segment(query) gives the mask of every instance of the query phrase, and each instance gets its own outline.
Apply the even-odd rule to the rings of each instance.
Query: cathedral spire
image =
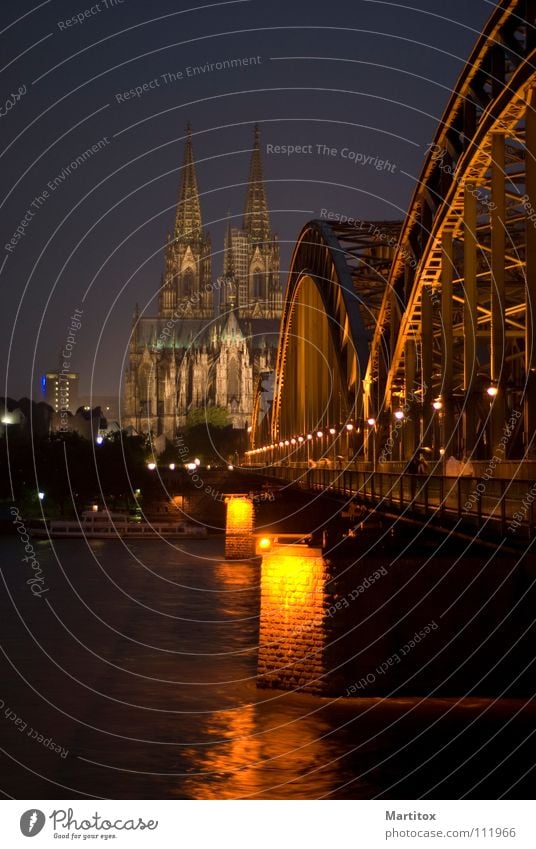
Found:
[[[202,225],[200,204],[193,152],[191,125],[188,123],[186,130],[186,137],[184,159],[181,184],[175,224],[174,240],[186,237],[190,240],[201,233]]]
[[[231,278],[234,274],[234,262],[232,244],[231,217],[231,211],[228,209],[227,216],[227,223],[224,240],[224,276]]]
[[[254,240],[262,241],[269,238],[270,229],[268,209],[263,176],[262,164],[260,148],[260,127],[256,124],[254,128],[254,144],[251,158],[249,180],[244,217],[243,229],[251,235]]]

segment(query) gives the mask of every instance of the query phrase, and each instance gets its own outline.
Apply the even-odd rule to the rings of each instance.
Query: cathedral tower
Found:
[[[254,129],[254,137],[242,229],[228,227],[225,242],[225,278],[234,280],[234,285],[228,286],[222,298],[222,311],[237,308],[239,318],[281,318],[282,296],[279,269],[280,264],[278,239],[271,230],[270,220],[263,174],[260,146],[260,132],[257,124]]]
[[[173,235],[168,235],[164,274],[160,291],[160,318],[171,318],[177,309],[183,317],[202,318],[212,318],[213,312],[211,248],[210,237],[203,232],[200,202],[193,153],[191,129],[188,124],[180,190]]]
[[[259,129],[255,128],[244,214],[241,228],[228,227],[225,237],[223,266],[225,285],[220,290],[221,315],[214,317],[212,285],[211,242],[203,227],[191,132],[188,126],[174,229],[167,242],[164,272],[159,293],[159,312],[157,316],[135,314],[129,350],[129,364],[126,372],[123,426],[132,426],[137,432],[152,433],[159,450],[175,440],[180,429],[185,427],[191,410],[222,407],[234,429],[245,429],[251,421],[253,404],[253,388],[261,375],[274,369],[282,302],[279,272],[279,243],[271,228],[262,170]]]

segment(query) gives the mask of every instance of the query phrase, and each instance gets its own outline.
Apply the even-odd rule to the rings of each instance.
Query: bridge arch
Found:
[[[440,453],[470,455],[476,459],[533,457],[536,420],[536,363],[535,308],[536,292],[536,217],[535,6],[526,0],[503,0],[493,13],[466,64],[427,153],[403,227],[376,326],[365,380],[369,407],[380,422],[388,423],[397,408],[407,412],[403,438],[406,458],[419,446],[427,446],[439,460]],[[392,293],[400,294],[395,305]]]
[[[536,459],[536,83],[536,4],[531,0],[502,0],[493,12],[461,74],[427,154],[403,225],[392,222],[309,221],[299,236],[291,264],[276,369],[270,445],[265,446],[273,460],[281,446],[287,461],[304,460],[305,450],[298,441],[317,431],[334,430],[337,441],[348,423],[353,434],[348,456],[365,456],[373,427],[374,451],[387,460],[406,460],[425,447],[438,462],[444,454],[469,455],[476,459]],[[341,451],[339,442],[323,440],[321,453]]]
[[[370,345],[400,226],[397,222],[381,222],[377,225],[364,224],[359,233],[354,224],[316,220],[306,224],[299,236],[292,259],[282,321],[276,369],[274,399],[272,411],[272,445],[282,448],[287,440],[296,460],[324,456],[334,458],[343,451],[345,457],[350,449],[355,454],[362,432],[358,424],[363,412],[363,378],[367,370]],[[343,446],[337,442],[342,431],[347,438]],[[374,234],[375,228],[384,235],[380,241]]]

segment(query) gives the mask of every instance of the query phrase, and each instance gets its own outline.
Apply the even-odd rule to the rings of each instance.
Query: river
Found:
[[[317,799],[426,798],[519,798],[531,793],[535,749],[533,704],[518,700],[390,698],[330,699],[256,688],[260,566],[225,562],[221,538],[187,542],[131,541],[128,548],[120,541],[33,541],[43,594],[34,596],[27,581],[35,577],[18,538],[4,537],[0,542],[2,580],[0,721],[2,793],[13,798],[183,798],[206,799],[249,798]]]

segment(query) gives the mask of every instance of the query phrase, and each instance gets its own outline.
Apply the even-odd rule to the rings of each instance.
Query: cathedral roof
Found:
[[[224,322],[221,327],[220,334],[220,338],[222,341],[235,340],[241,340],[245,338],[239,322],[234,311],[232,309],[224,318]]]
[[[147,348],[193,348],[212,347],[218,340],[243,339],[251,339],[252,347],[256,349],[277,345],[280,322],[276,319],[238,319],[234,312],[214,320],[200,319],[182,319],[169,326],[169,320],[156,317],[140,317],[137,326],[137,350]]]

